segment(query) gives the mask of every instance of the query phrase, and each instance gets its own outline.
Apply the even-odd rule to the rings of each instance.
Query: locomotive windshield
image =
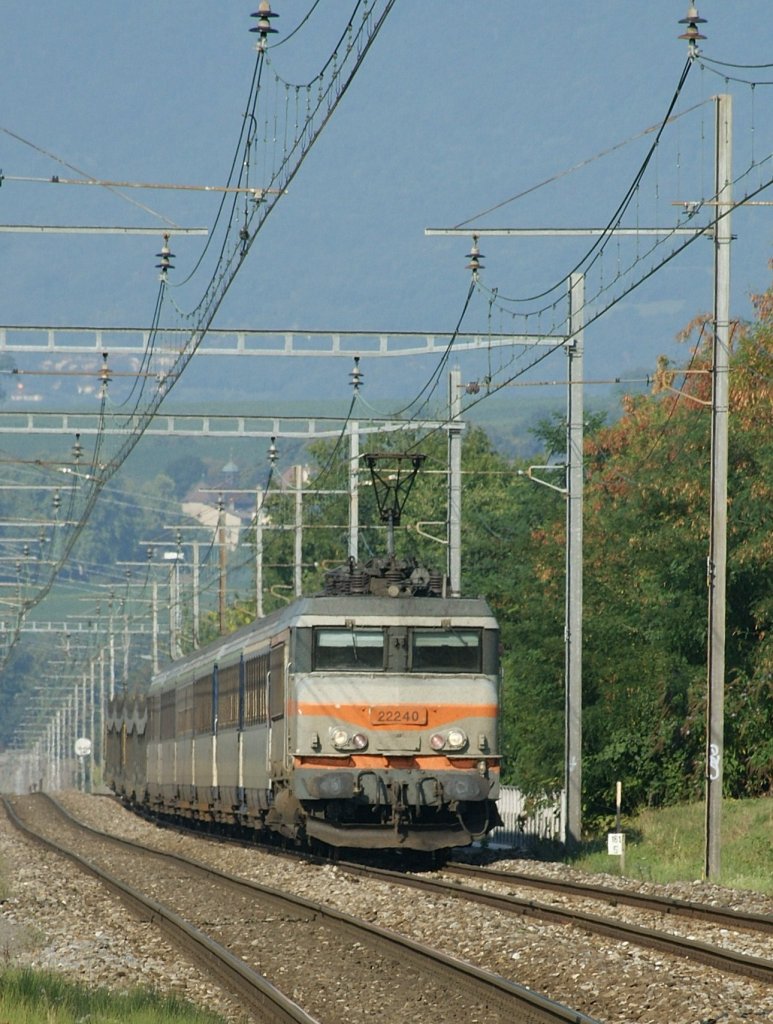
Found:
[[[411,663],[413,671],[436,672],[478,672],[481,667],[481,630],[468,629],[440,630],[423,630],[413,629],[412,634],[412,656]]]
[[[382,630],[364,630],[327,628],[316,628],[314,632],[314,641],[313,664],[315,670],[381,670],[384,665],[384,634]]]
[[[364,629],[320,627],[314,629],[312,664],[314,671],[409,671],[431,673],[481,672],[482,666],[482,633],[480,629],[432,628],[407,628],[403,626],[383,629]]]

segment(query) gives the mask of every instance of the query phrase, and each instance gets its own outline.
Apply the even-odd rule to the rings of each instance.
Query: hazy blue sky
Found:
[[[455,225],[660,123],[687,57],[678,20],[688,12],[686,0],[598,0],[550,5],[526,0],[399,0],[365,64],[285,196],[267,222],[219,312],[215,325],[247,327],[451,331],[461,312],[470,278],[465,266],[470,239],[425,238],[424,227]],[[225,179],[243,115],[254,58],[249,3],[86,3],[4,0],[0,49],[3,100],[0,125],[94,176],[114,180],[217,184]],[[4,324],[147,324],[156,296],[158,238],[0,235],[0,321]],[[700,198],[711,184],[713,109],[707,98],[721,90],[736,94],[736,170],[771,153],[771,87],[735,84],[694,66],[676,110],[686,114],[669,130],[625,222],[642,226],[674,222],[676,200]],[[694,314],[711,308],[711,247],[702,239],[595,324],[587,336],[588,373],[623,374],[650,368],[660,351],[679,355],[673,336]],[[15,177],[73,173],[7,134],[0,132],[0,220],[5,223],[151,224],[159,221],[112,194],[93,188],[16,182]],[[645,136],[474,222],[482,226],[604,226],[631,182],[653,136]],[[530,295],[559,280],[588,245],[586,240],[484,240],[484,283],[505,295]],[[769,61],[773,6],[767,0],[703,1],[706,56],[754,65]],[[773,208],[760,207],[736,213],[732,308],[737,315],[750,315],[749,293],[767,286]],[[272,70],[293,81],[313,72],[352,6],[348,0],[324,0],[304,30],[272,53]],[[252,362],[239,370],[262,402],[281,389],[289,396],[314,394],[315,368]],[[146,192],[130,195],[182,225],[207,225],[217,200],[201,193]],[[403,373],[411,386],[433,367],[427,358],[404,368],[366,365],[369,398],[401,397]],[[469,330],[523,330],[525,326],[475,294],[462,327]],[[597,271],[603,288],[641,243],[626,241],[610,245]],[[201,239],[177,237],[173,240],[180,280],[199,252]],[[276,1],[280,41],[311,5]],[[348,366],[325,366],[322,380],[339,380],[346,398]],[[742,73],[749,78],[773,80],[773,68]],[[540,376],[564,374],[561,355]],[[485,363],[468,360],[465,374],[485,373]],[[525,327],[548,331],[551,313]],[[268,90],[268,118],[283,101]],[[173,394],[185,399],[186,376]],[[753,182],[771,173],[767,162]]]
[[[463,224],[485,227],[601,227],[608,223],[633,181],[676,89],[688,53],[678,21],[687,13],[687,0],[589,0],[551,4],[532,0],[399,0],[347,94],[259,235],[219,311],[214,326],[277,329],[451,332],[463,311],[471,277],[465,266],[471,239],[425,237],[425,228]],[[164,224],[209,226],[219,198],[193,191],[113,191],[24,179],[86,175],[116,181],[219,185],[226,180],[244,118],[255,58],[251,1],[113,2],[3,0],[1,11],[0,224],[158,225],[158,237],[0,233],[0,325],[150,326],[158,289],[157,258]],[[773,67],[726,72],[760,85],[729,81],[694,64],[668,127],[622,222],[630,228],[674,225],[679,202],[711,196],[713,174],[713,94],[730,91],[735,103],[734,163],[738,194],[758,188],[771,176]],[[712,247],[701,238],[597,320],[586,332],[586,378],[633,377],[652,371],[659,352],[687,360],[674,337],[695,315],[712,309]],[[541,295],[566,276],[588,248],[588,239],[484,239],[485,269],[463,319],[463,331],[560,332],[565,309],[561,290],[514,307],[504,299]],[[260,137],[283,141],[282,117],[306,91],[287,92],[276,81],[307,82],[329,54],[355,0],[322,0],[301,30],[285,41],[313,3],[275,1],[278,18],[257,119]],[[350,361],[242,360],[229,364],[259,415],[269,415],[279,398],[302,399],[310,416],[332,398],[348,402]],[[707,59],[761,66],[771,60],[773,5],[769,0],[701,0]],[[773,207],[757,206],[733,214],[732,315],[751,316],[750,294],[768,287]],[[393,409],[412,397],[435,368],[437,356],[363,362],[366,400]],[[588,275],[588,315],[597,315],[620,291],[625,269],[638,260],[631,281],[652,265],[645,239],[611,241]],[[506,350],[459,357],[464,380],[512,375],[531,360],[528,351]],[[201,251],[202,239],[177,235],[169,298],[187,310],[197,305],[196,283],[181,286]],[[212,361],[195,358],[169,397],[177,405],[217,399]],[[564,379],[566,359],[558,351],[521,380]],[[251,441],[239,452],[224,447],[223,458],[257,466],[263,452]],[[506,415],[525,392],[505,388],[497,399]],[[251,183],[260,183],[268,162],[251,167]],[[428,414],[442,414],[442,385]],[[17,480],[18,466],[9,462],[3,480]],[[72,439],[44,442],[67,452]],[[588,384],[587,403],[600,392]],[[0,448],[14,450],[8,435]]]

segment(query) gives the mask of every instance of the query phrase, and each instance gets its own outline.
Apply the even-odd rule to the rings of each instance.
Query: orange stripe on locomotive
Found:
[[[474,705],[462,704],[424,705],[393,705],[397,708],[407,712],[406,718],[380,719],[377,713],[379,706],[313,702],[289,701],[288,712],[291,716],[320,717],[360,729],[388,729],[411,730],[438,729],[457,722],[461,719],[478,718],[497,719],[497,707],[493,704]],[[414,709],[421,712],[426,711],[426,715],[411,719],[411,713]]]

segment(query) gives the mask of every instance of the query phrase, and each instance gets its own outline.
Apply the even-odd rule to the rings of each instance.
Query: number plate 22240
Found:
[[[374,726],[404,726],[408,725],[419,726],[426,725],[428,720],[428,712],[426,707],[411,705],[391,705],[387,706],[370,706],[370,724]]]

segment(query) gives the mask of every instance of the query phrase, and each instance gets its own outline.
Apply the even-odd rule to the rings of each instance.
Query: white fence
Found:
[[[563,843],[565,839],[563,805],[563,793],[546,795],[538,801],[526,797],[518,790],[512,787],[501,787],[498,802],[498,809],[504,825],[492,831],[487,838],[488,844],[500,847],[510,847],[527,850],[540,841],[550,840]]]

